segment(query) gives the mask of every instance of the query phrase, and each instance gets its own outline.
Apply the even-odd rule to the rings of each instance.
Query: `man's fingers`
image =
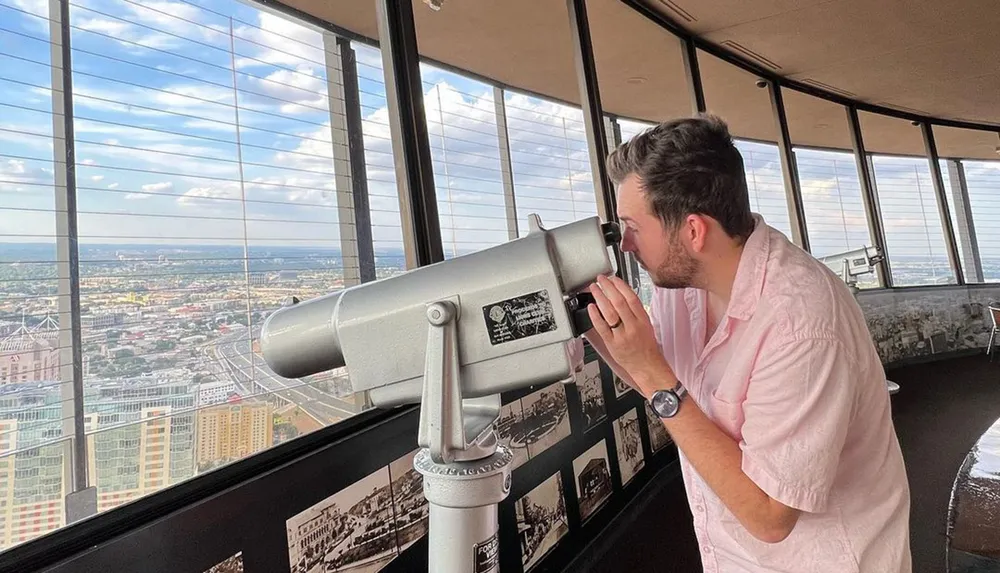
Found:
[[[605,343],[612,337],[612,332],[610,327],[595,304],[588,304],[588,313],[592,322],[593,328]]]
[[[603,291],[605,297],[613,306],[618,315],[626,322],[630,322],[635,318],[635,314],[626,301],[613,281],[607,277],[602,275],[598,277],[598,283]]]
[[[595,300],[597,307],[606,324],[611,325],[617,325],[622,319],[612,302],[610,301],[602,288],[596,284],[591,286],[590,290]]]
[[[617,289],[629,307],[632,312],[636,317],[640,317],[644,315],[648,315],[639,297],[625,281],[616,276],[611,276],[610,281]]]

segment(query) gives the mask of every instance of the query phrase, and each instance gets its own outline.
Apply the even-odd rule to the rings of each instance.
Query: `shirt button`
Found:
[[[704,546],[703,549],[704,553],[709,554],[711,554],[712,550],[713,549],[709,546]]]
[[[696,511],[699,512],[703,512],[704,510],[703,506],[699,505],[698,504],[695,508]]]

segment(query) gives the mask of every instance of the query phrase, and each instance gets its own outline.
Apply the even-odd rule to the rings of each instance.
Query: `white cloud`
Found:
[[[79,29],[96,32],[118,38],[124,38],[128,32],[135,28],[132,24],[118,20],[99,18],[85,18],[80,20],[76,25]]]
[[[20,9],[30,13],[44,18],[48,18],[49,10],[49,0],[13,0],[13,5]]]
[[[314,29],[266,11],[259,11],[258,16],[258,27],[242,25],[233,30],[238,39],[248,40],[254,44],[244,43],[254,48],[249,57],[239,57],[236,62],[238,68],[260,66],[262,62],[267,64],[293,67],[309,63],[324,65],[325,57],[322,34]]]
[[[161,31],[228,49],[230,42],[228,29],[215,24],[207,26],[202,23],[212,20],[214,16],[189,3],[159,0],[126,4],[131,13],[124,15],[129,19]],[[159,34],[173,42],[180,40],[165,34]]]
[[[94,182],[98,182],[102,181],[105,177],[102,175],[95,175],[97,176],[92,176],[91,179]]]
[[[151,198],[152,196],[151,194],[135,193],[128,193],[123,197],[127,200],[145,200]]]
[[[119,187],[119,183],[113,183],[109,185],[106,187],[109,189],[116,189]]]
[[[142,185],[141,190],[148,192],[158,192],[165,191],[173,189],[174,185],[172,182],[157,182],[159,183],[148,184]]]
[[[17,159],[0,160],[0,192],[11,192],[38,191],[38,184],[53,184],[52,171],[35,165],[39,162],[33,162]]]
[[[261,106],[253,107],[270,107],[279,106],[280,113],[287,114],[307,113],[327,110],[327,82],[310,66],[298,66],[295,72],[283,68],[269,74],[264,78],[252,77],[247,79],[251,91],[259,95],[248,94],[241,97],[241,101],[260,102]]]
[[[217,185],[213,185],[191,188],[178,197],[177,204],[185,206],[200,206],[211,205],[214,200],[222,199],[227,200],[237,200],[241,198],[242,194],[240,186],[238,182],[223,182]]]
[[[48,16],[49,14],[49,0],[13,0],[13,4],[16,8],[38,17],[33,17],[20,14],[16,14],[15,17],[19,16],[26,22],[27,26],[42,32],[47,32],[49,28]]]

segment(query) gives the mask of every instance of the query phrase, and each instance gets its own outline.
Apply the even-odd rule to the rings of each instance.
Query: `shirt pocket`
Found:
[[[735,401],[721,397],[718,388],[710,394],[707,414],[724,432],[737,441],[741,441],[741,430],[745,419],[743,409],[743,399],[739,399]]]

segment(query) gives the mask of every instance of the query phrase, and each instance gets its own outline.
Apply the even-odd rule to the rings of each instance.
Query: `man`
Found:
[[[585,335],[611,368],[649,401],[679,448],[684,479],[705,572],[909,573],[909,492],[901,451],[893,428],[884,373],[859,307],[843,281],[750,211],[743,163],[724,122],[710,115],[664,123],[623,144],[608,157],[609,173],[617,188],[623,250],[634,254],[656,286],[648,316],[636,294],[621,279],[601,277],[591,289],[597,303],[588,309],[594,328]]]

